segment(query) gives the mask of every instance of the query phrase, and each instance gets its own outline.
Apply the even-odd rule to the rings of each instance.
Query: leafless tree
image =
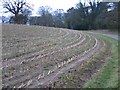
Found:
[[[15,17],[15,22],[16,24],[19,20],[18,16],[19,18],[19,14],[23,14],[24,12],[24,10],[29,9],[31,9],[30,5],[27,3],[26,4],[26,0],[3,0],[3,8],[7,9],[6,13],[9,12],[11,12]]]

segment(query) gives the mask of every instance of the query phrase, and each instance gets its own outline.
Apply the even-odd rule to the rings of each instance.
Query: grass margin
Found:
[[[89,80],[87,81],[83,87],[84,88],[119,88],[118,85],[118,49],[120,52],[120,46],[119,48],[118,43],[120,43],[120,41],[118,42],[119,41],[112,38],[98,34],[97,36],[96,34],[97,37],[107,41],[111,43],[112,45],[112,52],[111,50],[112,54],[111,59],[106,63],[105,64],[103,68]]]

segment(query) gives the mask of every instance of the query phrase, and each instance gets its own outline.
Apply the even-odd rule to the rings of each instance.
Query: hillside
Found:
[[[2,60],[3,58],[2,65],[2,79],[3,87],[6,88],[10,87],[11,88],[31,88],[52,87],[63,87],[61,88],[68,87],[79,87],[83,87],[86,82],[96,73],[102,68],[103,68],[104,64],[110,59],[111,53],[112,44],[108,41],[93,34],[83,31],[79,31],[66,29],[49,27],[34,26],[16,25],[3,25],[2,28]]]

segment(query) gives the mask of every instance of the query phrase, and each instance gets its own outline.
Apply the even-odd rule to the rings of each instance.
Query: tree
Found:
[[[39,22],[40,18],[39,20],[40,16],[31,16],[29,20],[29,24],[32,25],[39,25]]]
[[[44,26],[53,26],[54,22],[53,21],[53,17],[51,13],[50,13],[52,10],[53,9],[48,6],[43,7],[45,6],[41,6],[39,9],[38,13],[40,16],[38,20],[37,21],[38,24]]]
[[[95,21],[98,16],[102,13],[106,13],[108,9],[109,6],[107,4],[109,3],[103,2],[96,2],[98,3],[95,2],[91,3],[93,2],[88,3],[90,4],[90,7],[91,11],[89,15],[91,17],[89,18],[90,24],[90,28],[95,29],[96,29],[95,25]]]
[[[65,20],[67,24],[67,27],[73,29],[86,29],[84,30],[88,29],[86,30],[90,29],[88,30],[92,29],[96,29],[96,25],[95,25],[97,17],[102,13],[106,13],[109,7],[108,3],[104,2],[100,2],[96,0],[91,0],[91,1],[89,0],[87,4],[86,3],[86,2],[83,3],[81,2],[76,5],[76,8],[70,8],[65,15]]]
[[[27,1],[23,0],[3,0],[3,8],[7,9],[6,13],[9,12],[11,12],[14,16],[14,23],[19,23],[20,18],[19,18],[21,15],[22,14],[27,10],[31,9],[30,5],[25,2]],[[24,16],[24,15],[23,14],[23,16]]]
[[[109,6],[107,4],[109,3],[105,2],[100,2],[97,0],[89,0],[88,3],[88,5],[84,4],[86,3],[81,3],[81,2],[77,5],[77,9],[78,9],[80,13],[81,11],[81,17],[84,18],[89,25],[88,24],[89,28],[87,29],[96,29],[95,25],[95,21],[97,17],[98,16],[102,13],[107,12],[107,10]]]
[[[26,15],[20,14],[17,16],[17,19],[20,21],[17,21],[17,24],[26,24],[28,20],[28,17]],[[9,22],[10,23],[15,23],[15,16],[11,16]]]
[[[29,19],[30,14],[31,16],[31,11],[27,9],[25,9],[23,13],[24,14],[18,14],[17,19],[20,21],[17,21],[17,24],[27,24],[27,23]],[[9,22],[10,23],[15,23],[15,16],[11,16]]]
[[[75,9],[73,7],[67,10],[67,13],[65,13],[65,21],[67,28],[72,29],[77,29],[74,27],[75,21],[78,21],[74,19],[76,18],[72,18],[74,17],[78,18],[77,17],[75,14]]]
[[[117,30],[118,26],[118,10],[119,12],[118,7],[118,3],[108,3],[109,8],[107,9],[108,10],[101,13],[97,16],[95,21],[95,25],[97,29],[106,29],[113,30]]]
[[[2,23],[8,23],[9,21],[8,20],[9,18],[5,16],[1,16],[0,18],[1,18]]]
[[[67,24],[67,27],[71,29],[83,29],[81,30],[85,29],[88,29],[88,19],[87,21],[88,15],[86,15],[86,11],[85,11],[87,8],[86,9],[82,3],[81,4],[79,8],[70,8],[65,15],[65,20]],[[81,5],[82,5],[82,6],[81,7]]]
[[[48,6],[41,6],[40,8],[39,6],[38,14],[42,16],[42,15],[46,15],[51,13],[50,12],[52,11],[52,8]]]
[[[65,27],[64,23],[65,25],[64,20],[64,10],[62,9],[58,9],[55,11],[54,12],[53,18],[54,24],[55,27],[59,27],[60,28]]]

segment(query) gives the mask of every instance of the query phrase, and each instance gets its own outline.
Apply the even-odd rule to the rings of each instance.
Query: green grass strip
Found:
[[[112,55],[110,60],[107,61],[109,62],[106,62],[104,66],[98,73],[93,76],[93,78],[86,83],[85,84],[83,88],[118,88],[118,50],[120,50],[120,47],[118,47],[118,41],[114,39],[101,35],[97,35],[98,38],[101,38],[105,40],[110,42],[112,45]]]

